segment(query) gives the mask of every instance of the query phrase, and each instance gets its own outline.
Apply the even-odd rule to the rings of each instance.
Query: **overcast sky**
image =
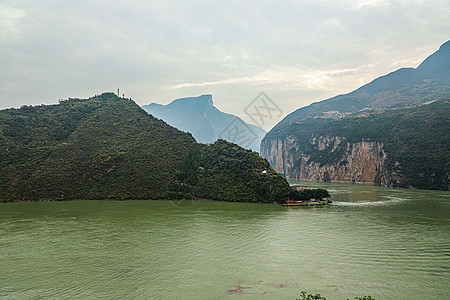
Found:
[[[238,115],[249,121],[243,110],[262,90],[287,114],[298,108],[335,95],[349,92],[378,77],[402,67],[415,67],[450,38],[450,1],[434,0],[416,0],[394,1],[388,0],[285,0],[200,1],[196,0],[137,1],[79,0],[0,0],[0,109],[28,105],[57,103],[60,98],[76,97],[85,98],[106,91],[116,91],[118,87],[126,96],[132,98],[140,105],[156,102],[165,104],[177,98],[213,93],[213,101],[220,110]],[[278,121],[281,117],[267,124],[266,131]]]

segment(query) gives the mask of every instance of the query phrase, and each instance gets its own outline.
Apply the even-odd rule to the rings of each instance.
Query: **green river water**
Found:
[[[376,299],[450,299],[450,192],[392,189],[366,185],[309,183],[310,186],[328,188],[335,203],[325,207],[305,208],[286,208],[279,205],[217,202],[209,201],[184,202],[156,201],[85,201],[0,204],[0,299],[295,299],[303,289],[310,293],[319,293],[329,299],[353,299],[358,296],[370,295]]]

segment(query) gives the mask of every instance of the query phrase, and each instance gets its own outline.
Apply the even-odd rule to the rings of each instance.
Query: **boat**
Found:
[[[291,200],[289,199],[282,204],[284,206],[322,206],[327,205],[330,203],[332,203],[332,201],[327,199],[328,198],[322,198],[324,199],[320,199],[300,200]]]

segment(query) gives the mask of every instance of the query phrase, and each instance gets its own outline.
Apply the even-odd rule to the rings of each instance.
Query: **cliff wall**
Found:
[[[301,149],[294,138],[264,140],[263,142],[261,155],[268,160],[277,172],[284,174],[286,178],[291,179],[321,181],[338,181],[374,183],[387,186],[401,181],[401,177],[387,168],[386,161],[387,155],[384,149],[383,143],[363,140],[359,142],[353,143],[346,142],[343,138],[336,136],[314,136],[312,139],[307,151]]]

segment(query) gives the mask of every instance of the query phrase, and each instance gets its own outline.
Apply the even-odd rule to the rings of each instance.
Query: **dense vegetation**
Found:
[[[393,183],[399,187],[414,187],[424,189],[435,189],[448,190],[449,186],[450,162],[450,136],[448,128],[450,128],[450,97],[429,104],[411,108],[391,110],[384,112],[375,111],[360,113],[338,120],[316,118],[304,120],[289,127],[289,135],[295,136],[299,150],[304,154],[310,156],[310,161],[317,162],[321,165],[340,164],[346,164],[344,157],[347,150],[347,143],[354,143],[362,141],[373,141],[383,143],[387,155],[385,166],[391,173],[400,175],[402,180]],[[328,148],[320,150],[310,141],[317,136],[328,137],[339,137],[342,142],[336,147],[332,142]]]
[[[327,299],[319,294],[308,294],[304,291],[302,291],[298,299],[296,300],[325,300]],[[375,300],[375,298],[373,298],[370,296],[365,296],[361,297],[357,297],[354,299],[361,300]]]
[[[191,150],[186,157],[182,165],[177,184],[188,188],[195,197],[229,201],[262,202],[278,202],[283,201],[290,189],[290,188],[284,184],[285,180],[271,168],[267,161],[260,157],[257,153],[242,148],[236,145],[223,140],[219,140],[211,145],[201,145],[195,149]],[[182,194],[177,197],[184,197]]]
[[[427,105],[406,109],[391,110],[383,113],[376,113],[362,116],[358,115],[327,123],[314,130],[312,134],[324,136],[337,136],[343,138],[343,142],[336,150],[325,149],[321,151],[312,148],[311,143],[306,143],[304,148],[312,152],[311,159],[326,164],[339,162],[347,142],[352,143],[367,140],[382,142],[387,156],[386,167],[392,172],[396,172],[403,175],[401,187],[414,187],[426,189],[440,189],[447,190],[449,185],[450,163],[450,97]]]
[[[196,143],[192,135],[180,131],[149,115],[131,100],[120,98],[110,92],[88,99],[69,99],[57,105],[31,107],[25,106],[20,109],[0,110],[0,201],[90,199],[161,199],[197,197],[229,201],[270,202],[283,201],[290,189],[287,182],[270,167],[258,154],[222,140],[210,146]]]
[[[318,199],[329,198],[330,196],[329,192],[327,190],[323,189],[305,189],[301,191],[294,190],[289,193],[289,198],[292,200],[303,200]]]

